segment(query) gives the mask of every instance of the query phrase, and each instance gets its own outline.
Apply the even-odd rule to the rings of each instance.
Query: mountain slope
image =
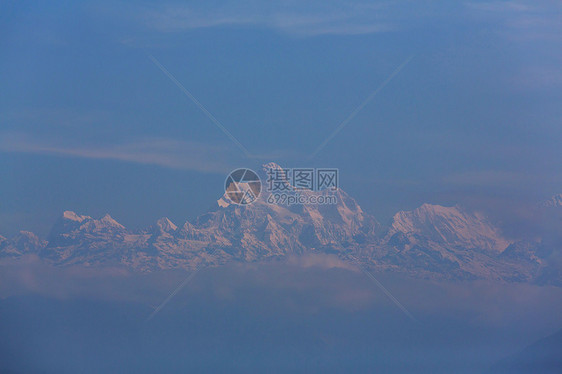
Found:
[[[297,191],[289,185],[289,192],[308,196],[335,196],[336,204],[283,205],[267,202],[270,195],[266,190],[252,205],[233,205],[225,194],[219,199],[215,208],[194,220],[178,226],[164,217],[145,230],[130,231],[107,214],[99,220],[66,210],[52,228],[47,241],[42,241],[29,232],[9,240],[0,236],[0,257],[17,257],[29,253],[35,253],[48,262],[56,265],[123,266],[139,271],[180,268],[193,269],[201,265],[218,265],[233,261],[249,262],[271,260],[308,253],[332,253],[346,259],[351,254],[367,267],[382,271],[401,271],[417,277],[459,279],[499,279],[507,281],[552,283],[561,284],[561,272],[547,264],[551,252],[538,241],[509,241],[502,236],[500,230],[481,214],[468,211],[459,206],[447,207],[425,204],[415,210],[398,212],[388,227],[384,228],[371,216],[364,212],[356,201],[342,190],[330,191]],[[275,163],[264,166],[278,168]]]
[[[390,237],[398,233],[403,233],[408,239],[411,246],[418,243],[426,245],[428,244],[441,245],[499,252],[503,251],[510,243],[502,237],[498,229],[493,226],[482,214],[468,212],[459,206],[446,207],[428,204],[423,204],[422,206],[412,211],[407,212],[401,211],[394,216],[388,235]]]
[[[47,241],[39,239],[36,235],[28,231],[20,231],[16,236],[10,239],[0,236],[0,257],[19,257],[32,254],[38,254],[40,250],[46,246]]]

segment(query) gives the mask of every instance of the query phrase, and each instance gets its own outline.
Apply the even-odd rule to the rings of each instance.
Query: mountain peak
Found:
[[[129,231],[107,214],[98,220],[66,210],[52,229],[47,242],[28,232],[21,232],[18,236],[8,239],[0,237],[0,257],[18,257],[36,254],[42,259],[58,265],[124,265],[140,271],[180,268],[192,269],[202,262],[220,264],[235,260],[257,261],[307,253],[311,251],[331,254],[356,253],[364,265],[383,270],[394,269],[421,276],[449,277],[459,279],[480,278],[522,280],[535,278],[540,266],[545,266],[539,253],[542,249],[534,242],[513,244],[502,236],[500,230],[482,214],[469,211],[458,205],[448,207],[426,203],[411,211],[403,211],[396,214],[391,226],[382,231],[374,218],[363,211],[357,202],[340,189],[334,192],[338,202],[333,204],[296,204],[291,206],[269,203],[262,198],[247,207],[233,207],[213,210],[197,218],[193,224],[187,222],[179,229],[169,218],[163,217],[146,230]],[[326,190],[299,192],[305,194],[317,194],[332,193]],[[278,164],[268,163],[267,168],[278,168]]]
[[[449,206],[438,205],[436,204],[424,203],[414,211],[425,212],[430,212],[436,214],[446,214],[455,212],[459,212],[459,213],[463,210],[459,205]]]
[[[64,219],[78,222],[82,222],[86,219],[92,218],[88,216],[83,216],[79,215],[72,211],[64,211],[62,217]]]
[[[124,229],[124,226],[119,223],[108,214],[105,214],[99,221],[104,224],[109,226],[113,226],[115,227]]]
[[[394,216],[389,237],[400,232],[411,238],[412,243],[419,239],[439,243],[446,243],[467,248],[476,248],[502,252],[510,243],[503,238],[495,227],[483,216],[477,213],[470,213],[457,205],[449,207],[429,204],[425,204],[412,211],[401,211]]]
[[[34,233],[27,231],[20,231],[17,235],[8,240],[0,235],[0,247],[5,255],[17,257],[27,254],[31,254],[36,253],[45,246],[47,242],[38,238]],[[0,257],[2,257],[1,253]]]
[[[36,239],[37,237],[34,233],[29,231],[21,230],[20,232],[19,230],[19,235],[23,237],[26,237]]]
[[[157,226],[165,232],[175,231],[177,230],[177,226],[169,219],[166,217],[164,217],[159,219],[156,223]]]
[[[269,169],[282,170],[282,167],[276,163],[274,162],[270,162],[262,165],[263,170],[266,171],[271,170]]]

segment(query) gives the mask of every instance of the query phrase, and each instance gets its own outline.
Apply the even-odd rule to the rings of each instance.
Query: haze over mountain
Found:
[[[9,240],[0,236],[0,257],[18,257],[32,254],[53,265],[122,266],[144,272],[166,269],[193,269],[201,265],[219,265],[234,261],[247,262],[279,260],[291,255],[314,253],[336,254],[344,259],[354,256],[364,267],[384,271],[403,272],[416,277],[447,279],[495,279],[509,281],[561,284],[560,271],[551,262],[555,248],[545,245],[540,238],[534,241],[509,239],[502,235],[501,230],[480,213],[468,211],[460,206],[445,207],[437,205],[425,204],[412,211],[397,212],[388,226],[381,225],[375,218],[364,212],[354,199],[340,189],[336,191],[299,191],[300,194],[333,195],[338,199],[336,204],[287,205],[267,203],[268,192],[264,191],[258,200],[249,206],[231,204],[227,196],[220,197],[215,209],[197,218],[193,223],[186,222],[180,227],[164,217],[148,228],[141,230],[129,230],[108,215],[97,219],[66,210],[53,227],[47,239],[43,241],[30,232],[23,232]],[[263,168],[279,168],[277,164],[269,163]],[[548,203],[549,208],[558,206]]]

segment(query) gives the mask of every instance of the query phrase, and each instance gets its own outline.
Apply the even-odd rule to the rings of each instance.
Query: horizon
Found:
[[[385,227],[390,225],[397,214],[404,212],[410,212],[421,208],[425,205],[437,207],[454,208],[459,207],[473,213],[483,213],[483,211],[475,209],[471,209],[459,203],[455,203],[451,205],[446,205],[434,204],[427,202],[425,202],[410,210],[401,210],[394,213],[391,218],[385,221],[380,220],[369,212],[365,212],[377,220],[378,223]],[[158,218],[148,225],[131,227],[125,224],[124,227],[133,230],[138,230],[145,229],[153,225],[162,219],[166,219],[176,226],[191,223],[201,216],[216,209],[224,208],[218,204],[209,207],[210,208],[191,219],[187,219],[176,221],[165,215]],[[51,224],[49,231],[50,231],[55,223],[62,218],[71,219],[66,217],[66,213],[71,213],[79,217],[100,220],[108,216],[120,224],[123,224],[119,219],[113,216],[111,212],[107,211],[99,215],[91,215],[87,212],[84,212],[72,210],[63,210]],[[0,232],[0,236],[8,237],[12,237],[21,232],[30,232],[37,235],[40,238],[46,238],[48,233],[38,233],[31,231],[22,229],[14,232],[9,235],[5,233]],[[556,198],[560,199],[561,194],[556,194],[547,199],[537,201],[535,205],[538,208],[542,206],[546,203]],[[214,200],[218,203],[220,199]]]

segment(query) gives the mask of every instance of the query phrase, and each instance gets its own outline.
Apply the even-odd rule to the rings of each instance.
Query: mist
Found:
[[[562,310],[562,292],[559,288],[494,282],[460,282],[438,283],[389,274],[373,274],[415,318],[409,318],[367,277],[353,265],[328,255],[311,255],[282,262],[254,264],[233,264],[225,267],[203,269],[152,318],[147,320],[149,316],[189,273],[177,271],[146,274],[131,273],[122,269],[54,268],[30,259],[0,263],[0,305],[2,340],[0,348],[1,369],[16,372],[155,372],[184,371],[209,372],[367,372],[466,373],[485,372],[495,363],[535,341],[560,329],[558,310]]]

